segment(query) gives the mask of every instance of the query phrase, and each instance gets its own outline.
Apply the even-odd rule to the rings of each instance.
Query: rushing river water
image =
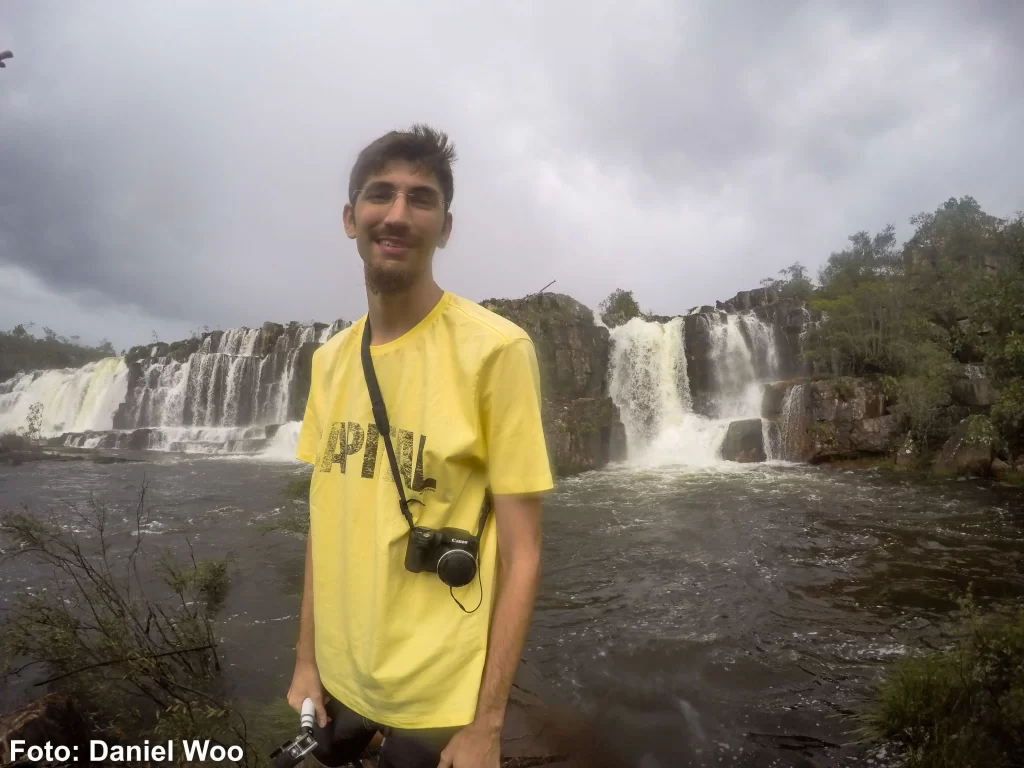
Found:
[[[870,756],[852,744],[850,714],[862,706],[887,663],[910,651],[943,641],[944,625],[956,607],[950,593],[962,594],[971,581],[981,602],[1024,598],[1024,500],[1020,493],[966,482],[913,483],[879,473],[784,466],[720,466],[700,471],[614,468],[559,481],[546,506],[544,576],[525,656],[562,697],[610,706],[625,735],[657,759],[636,765],[683,766],[686,741],[705,742],[709,765],[818,766],[865,764]],[[145,476],[150,507],[149,542],[184,552],[186,534],[199,558],[234,553],[229,593],[217,620],[233,695],[262,701],[284,696],[291,675],[305,542],[298,535],[263,531],[262,526],[290,513],[281,488],[304,473],[299,465],[248,460],[165,457],[153,462],[111,465],[78,462],[32,464],[0,469],[0,509],[29,508],[72,527],[76,519],[59,500],[82,501],[92,494],[110,504],[123,526]],[[4,608],[18,591],[43,585],[49,574],[24,564],[2,568]],[[36,694],[26,682],[0,693],[3,708]]]

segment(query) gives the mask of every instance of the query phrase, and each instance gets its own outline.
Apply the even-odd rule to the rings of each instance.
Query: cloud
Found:
[[[595,3],[305,3],[300,7],[239,0],[219,3],[37,2],[7,6],[7,40],[16,57],[0,79],[0,262],[47,287],[38,322],[73,303],[75,323],[103,324],[121,312],[139,325],[108,330],[143,341],[163,329],[359,316],[366,308],[359,259],[340,226],[347,170],[361,146],[387,130],[426,120],[449,132],[457,144],[455,236],[435,262],[441,284],[472,299],[524,295],[550,282],[593,307],[616,286],[633,290],[643,306],[663,314],[728,297],[797,260],[814,269],[854,231],[898,223],[953,196],[973,194],[990,213],[1007,216],[1023,206],[1014,181],[1024,169],[1017,133],[1024,120],[1020,7],[1010,4],[699,3],[642,0],[629,4]],[[2,288],[8,305],[26,301],[13,280]]]

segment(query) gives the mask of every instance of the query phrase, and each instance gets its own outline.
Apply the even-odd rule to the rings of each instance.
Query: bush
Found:
[[[962,616],[956,647],[925,656],[908,658],[895,664],[882,685],[873,708],[863,716],[863,732],[869,739],[892,741],[904,755],[908,768],[928,766],[938,768],[999,768],[1024,765],[1024,608],[1014,614],[981,616],[969,596],[961,602]]]
[[[69,694],[94,730],[112,739],[134,744],[151,735],[159,740],[201,738],[225,745],[242,745],[249,766],[266,759],[250,747],[245,721],[233,707],[218,696],[222,666],[211,619],[228,586],[227,559],[198,562],[192,554],[182,563],[163,550],[152,567],[145,566],[144,532],[148,518],[144,487],[135,510],[111,515],[104,504],[92,499],[85,510],[69,505],[89,534],[86,542],[64,527],[48,521],[55,515],[38,518],[25,513],[9,513],[0,519],[0,536],[4,540],[2,564],[26,557],[52,569],[55,580],[44,589],[27,591],[15,598],[0,634],[5,679],[36,665],[46,669],[46,679],[38,684]],[[128,535],[128,553],[113,554],[112,542]],[[132,520],[131,531],[112,531],[109,522],[122,519]],[[160,585],[144,584],[139,573],[157,574]]]
[[[632,292],[621,289],[616,289],[599,305],[601,320],[608,328],[612,328],[623,325],[632,319],[643,316],[639,304],[635,299]]]

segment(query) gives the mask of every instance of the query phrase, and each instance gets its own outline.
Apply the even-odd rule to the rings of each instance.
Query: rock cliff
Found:
[[[929,453],[912,436],[909,418],[896,399],[887,395],[881,381],[877,379],[835,378],[834,379],[784,381],[766,386],[762,402],[762,416],[766,421],[766,452],[769,458],[817,463],[866,457],[887,457],[899,465],[916,464]],[[1002,467],[1011,468],[999,455],[995,432],[986,416],[993,401],[992,386],[983,369],[969,365],[963,367],[952,383],[951,396],[936,409],[931,426],[931,451],[938,451],[931,466],[937,474],[983,476],[997,474]]]
[[[607,394],[609,330],[595,324],[592,311],[571,297],[560,294],[541,294],[521,299],[491,299],[481,302],[482,306],[514,322],[529,334],[536,347],[540,372],[545,427],[553,471],[559,475],[569,475],[601,467],[625,456],[625,433],[616,407]]]

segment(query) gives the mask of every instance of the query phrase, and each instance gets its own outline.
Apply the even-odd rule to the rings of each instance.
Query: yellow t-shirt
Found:
[[[386,450],[375,427],[360,357],[365,315],[314,352],[310,391],[296,457],[314,465],[310,493],[316,659],[323,684],[331,695],[372,721],[402,729],[466,725],[473,719],[486,655],[495,584],[497,545],[493,511],[489,516],[480,542],[480,576],[469,585],[454,589],[454,595],[470,613],[464,613],[435,573],[412,573],[404,567],[410,528],[401,512]],[[394,449],[415,526],[453,527],[476,533],[480,509],[488,483],[494,494],[542,493],[553,485],[542,427],[539,376],[535,348],[525,330],[468,300],[447,292],[416,327],[390,343],[371,347],[373,364],[387,411]]]

